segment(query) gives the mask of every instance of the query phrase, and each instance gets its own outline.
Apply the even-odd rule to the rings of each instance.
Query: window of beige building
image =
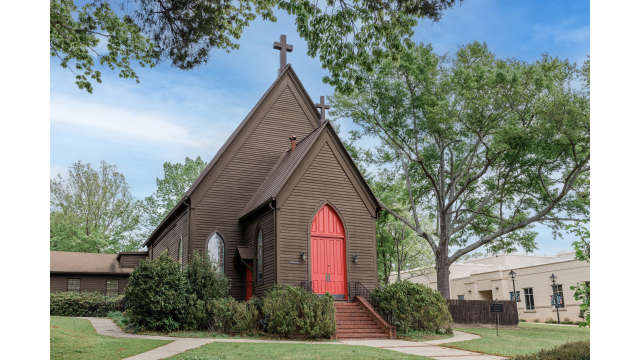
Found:
[[[107,280],[106,283],[106,295],[109,296],[114,296],[118,295],[118,280]]]
[[[533,288],[524,288],[525,308],[527,310],[534,310],[535,308],[533,293]]]
[[[67,280],[67,291],[80,291],[80,279],[75,278],[71,278]]]
[[[457,296],[458,300],[464,300],[464,295],[459,295]]]
[[[564,303],[563,290],[561,283],[556,285],[552,285],[552,294],[555,294],[556,294],[558,299],[559,299],[557,308],[563,308],[565,307]],[[552,295],[552,306],[555,306],[555,302]]]

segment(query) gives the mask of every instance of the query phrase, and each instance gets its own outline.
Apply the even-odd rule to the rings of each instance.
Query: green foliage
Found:
[[[207,321],[208,329],[212,331],[217,331],[227,333],[254,333],[257,331],[259,314],[258,307],[254,301],[245,302],[243,301],[239,302],[232,298],[225,298],[223,299],[216,299],[208,301],[205,306],[205,312]]]
[[[372,294],[374,301],[377,305],[377,308],[382,314],[387,315],[392,319],[392,325],[396,326],[399,332],[407,332],[413,330],[424,330],[435,332],[444,330],[450,332],[452,318],[446,302],[439,293],[421,284],[418,284],[407,281],[400,281],[375,289]]]
[[[141,329],[171,331],[181,328],[187,317],[189,298],[187,294],[188,282],[178,263],[174,262],[168,255],[164,254],[153,260],[143,260],[134,270],[129,279],[129,283],[126,289],[125,297],[127,306],[127,313],[135,325]]]
[[[377,138],[379,142],[357,142],[368,147],[365,159],[369,164],[402,176],[406,203],[382,203],[384,208],[424,239],[436,255],[440,278],[448,279],[448,267],[464,255],[482,248],[491,252],[510,252],[520,248],[531,252],[536,247],[534,226],[539,223],[561,232],[567,222],[587,217],[589,210],[590,139],[590,108],[588,62],[581,66],[545,56],[532,63],[511,59],[499,59],[483,44],[475,42],[462,47],[451,57],[438,55],[428,46],[405,42],[404,46],[389,51],[370,67],[354,62],[352,71],[363,79],[350,91],[338,90],[333,101],[333,115],[353,121],[356,125],[352,139]],[[439,281],[439,289],[447,299],[450,294],[443,281]]]
[[[576,253],[576,259],[589,262],[590,260],[590,233],[588,224],[586,220],[567,225],[568,230],[578,237],[579,240],[572,243]],[[576,285],[570,287],[574,292],[574,299],[581,302],[580,307],[581,317],[585,320],[578,324],[582,327],[590,325],[590,282],[581,282]]]
[[[561,345],[550,350],[543,350],[535,354],[527,355],[522,355],[514,357],[514,360],[590,360],[590,342],[573,342]]]
[[[327,294],[319,296],[298,287],[282,285],[275,285],[266,295],[263,300],[262,309],[267,326],[266,330],[271,333],[287,337],[296,336],[303,336],[309,338],[330,338],[335,332],[335,312],[332,295]]]
[[[156,189],[153,194],[145,198],[142,207],[144,211],[143,225],[148,236],[155,229],[168,213],[182,198],[185,193],[208,164],[199,157],[192,159],[186,156],[184,163],[178,163],[164,162],[163,167],[164,176],[156,179]]]
[[[378,271],[380,284],[388,284],[393,271],[399,282],[401,271],[419,268],[430,268],[433,264],[433,252],[426,243],[410,228],[387,212],[383,211],[378,218],[376,230]],[[372,182],[372,188],[378,198],[386,204],[406,204],[407,200],[405,195],[404,186],[396,175],[388,174],[384,179],[380,178]]]
[[[101,72],[97,68],[98,63],[112,70],[118,69],[120,78],[131,78],[140,81],[133,65],[154,67],[161,59],[169,59],[175,67],[187,70],[208,62],[210,49],[222,49],[228,52],[239,47],[237,42],[246,27],[257,18],[276,22],[273,10],[276,6],[294,16],[299,35],[307,41],[308,54],[319,59],[331,75],[324,80],[342,90],[347,90],[363,81],[363,76],[351,70],[357,65],[371,70],[385,55],[384,49],[396,50],[414,34],[412,29],[420,18],[439,19],[445,9],[452,7],[456,0],[424,0],[396,1],[358,0],[318,2],[310,0],[252,0],[246,1],[152,0],[122,1],[95,0],[87,2],[76,0],[52,0],[50,16],[50,53],[61,59],[61,66],[75,72],[78,87],[92,93],[93,82],[101,83]]]
[[[192,257],[190,262],[185,269],[185,274],[188,282],[188,286],[187,290],[190,295],[194,295],[197,299],[205,301],[213,299],[223,298],[229,296],[229,281],[224,275],[215,270],[209,258],[196,252]]]
[[[101,72],[95,68],[96,62],[112,70],[119,69],[119,78],[131,78],[139,82],[138,76],[132,67],[132,62],[136,62],[143,67],[147,65],[154,67],[158,57],[152,42],[143,35],[140,28],[129,15],[119,16],[111,7],[109,1],[90,1],[78,8],[74,0],[50,0],[50,53],[61,60],[61,67],[70,69],[75,75],[77,86],[91,93],[93,89],[92,80],[101,84]],[[100,50],[106,47],[106,51]]]
[[[76,316],[105,317],[109,312],[116,311],[121,311],[123,308],[123,296],[110,297],[94,292],[52,292],[50,295],[50,315],[65,316]]]
[[[58,175],[50,181],[50,250],[115,253],[140,249],[142,241],[137,231],[140,220],[139,203],[133,199],[124,175],[118,171],[116,167],[103,161],[98,169],[92,168],[91,164],[84,164],[78,161],[71,166],[65,176]]]
[[[362,0],[318,2],[311,0],[282,0],[278,2],[280,8],[295,16],[297,29],[301,37],[307,41],[308,54],[313,57],[318,56],[324,68],[328,70],[331,75],[322,79],[333,86],[339,91],[347,93],[355,89],[366,81],[366,76],[354,69],[374,70],[379,63],[388,56],[394,59],[397,51],[413,34],[413,29],[419,18],[439,19],[444,11],[455,4],[456,0],[424,0],[394,1]]]

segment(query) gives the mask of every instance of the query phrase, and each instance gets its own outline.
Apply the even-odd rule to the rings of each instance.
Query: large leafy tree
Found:
[[[378,54],[382,48],[394,48],[412,35],[412,29],[420,18],[439,19],[443,11],[454,4],[456,0],[351,0],[318,2],[314,0],[248,0],[244,1],[214,0],[50,0],[50,54],[61,59],[61,65],[75,73],[77,86],[92,93],[94,82],[101,83],[101,73],[96,62],[112,70],[119,69],[119,77],[139,80],[133,65],[152,66],[162,59],[167,59],[178,68],[188,70],[208,62],[211,48],[230,51],[239,47],[237,41],[246,27],[257,17],[275,22],[274,9],[281,8],[294,16],[299,33],[308,42],[308,54],[318,57],[331,74],[326,80],[337,86],[348,88],[355,79],[350,71],[344,71],[354,62],[368,67],[376,57],[367,57],[363,54]]]
[[[151,195],[145,198],[143,204],[144,214],[143,225],[148,236],[160,223],[171,209],[175,206],[206,166],[208,164],[199,157],[193,159],[186,157],[184,163],[177,163],[165,162],[163,165],[164,176],[156,179],[156,191]]]
[[[386,211],[383,211],[377,221],[376,233],[378,269],[380,283],[388,284],[392,276],[395,276],[397,281],[401,281],[401,272],[418,268],[422,269],[433,264],[433,252],[412,229]],[[387,172],[373,183],[373,189],[386,204],[392,204],[401,207],[403,205],[396,205],[407,201],[402,183],[395,174]],[[417,275],[423,271],[417,271]]]
[[[384,208],[427,242],[435,254],[438,289],[445,298],[449,298],[449,266],[466,254],[482,248],[492,251],[512,251],[519,247],[529,251],[536,247],[534,225],[543,224],[560,231],[567,222],[586,217],[589,206],[589,171],[590,167],[588,62],[581,67],[545,55],[533,63],[509,59],[497,59],[484,44],[473,43],[463,47],[451,58],[439,56],[428,46],[409,44],[394,57],[386,56],[372,70],[366,67],[354,69],[364,81],[351,92],[337,92],[334,103],[335,115],[353,120],[358,129],[353,133],[355,138],[375,137],[379,144],[370,154],[373,163],[403,174],[408,201],[406,205],[385,203]],[[420,214],[430,214],[429,220],[437,225],[432,231],[426,225]]]
[[[101,162],[99,168],[95,169],[89,164],[76,162],[68,170],[66,176],[58,175],[50,181],[50,250],[115,253],[121,251],[138,249],[141,244],[141,239],[137,231],[140,219],[138,202],[133,199],[124,175],[113,165]]]

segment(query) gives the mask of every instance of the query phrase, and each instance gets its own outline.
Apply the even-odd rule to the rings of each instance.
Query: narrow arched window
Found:
[[[263,277],[263,237],[262,230],[258,230],[257,241],[257,274],[257,281],[261,281]]]
[[[178,261],[182,269],[183,259],[183,239],[181,234],[180,237],[178,244]]]
[[[221,235],[216,232],[211,237],[208,242],[207,249],[208,255],[215,270],[219,272],[224,273],[224,257],[225,253],[224,248],[224,241]]]

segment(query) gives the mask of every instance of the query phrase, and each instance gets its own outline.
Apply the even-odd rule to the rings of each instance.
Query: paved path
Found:
[[[490,355],[468,351],[442,347],[436,345],[447,343],[477,339],[479,336],[454,330],[454,336],[450,338],[419,342],[400,340],[343,340],[341,343],[352,345],[357,345],[368,346],[390,350],[397,351],[404,353],[428,357],[437,360],[497,360],[506,358],[498,356]]]
[[[237,343],[274,343],[297,344],[340,344],[370,346],[410,354],[428,357],[437,360],[493,360],[506,359],[503,357],[488,355],[467,351],[442,347],[437,345],[445,343],[477,339],[479,336],[471,334],[455,331],[453,337],[445,339],[417,342],[401,340],[382,339],[370,340],[343,340],[336,342],[273,340],[229,338],[184,338],[163,336],[141,335],[130,334],[123,331],[109,318],[83,317],[92,323],[97,333],[107,336],[129,338],[171,340],[172,342],[146,352],[130,357],[124,360],[155,360],[164,359],[194,348],[214,342]]]

